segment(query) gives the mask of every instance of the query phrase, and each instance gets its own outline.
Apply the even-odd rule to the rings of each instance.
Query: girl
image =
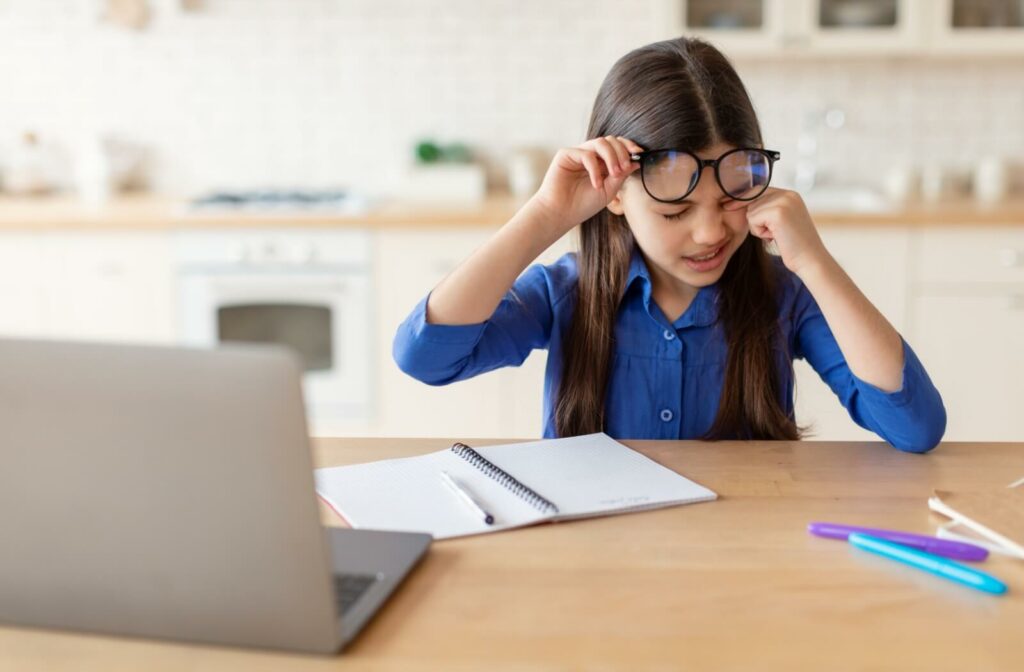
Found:
[[[401,370],[430,385],[446,384],[504,366],[521,364],[534,348],[548,348],[544,393],[544,437],[566,436],[603,431],[619,439],[798,439],[801,433],[793,414],[793,357],[805,358],[835,393],[855,421],[903,451],[926,452],[940,442],[947,421],[941,398],[911,348],[860,291],[826,250],[798,193],[768,186],[777,152],[764,149],[756,115],[745,88],[724,55],[703,41],[682,38],[635,49],[615,64],[598,91],[585,144],[558,151],[537,193],[485,244],[422,300],[398,329],[393,354]],[[579,253],[566,255],[550,266],[527,266],[545,249],[580,224]],[[779,258],[765,252],[771,240],[778,246]]]

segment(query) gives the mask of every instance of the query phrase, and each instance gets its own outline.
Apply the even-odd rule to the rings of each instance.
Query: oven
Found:
[[[233,342],[281,344],[294,350],[304,366],[303,384],[311,430],[314,434],[333,433],[347,426],[368,424],[372,414],[373,313],[371,295],[371,237],[368,231],[350,230],[245,230],[236,232],[222,231],[182,232],[175,237],[178,275],[180,342],[204,347]]]

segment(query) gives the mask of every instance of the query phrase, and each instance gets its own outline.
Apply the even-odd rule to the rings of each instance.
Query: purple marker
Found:
[[[941,539],[935,537],[904,532],[823,522],[813,522],[808,525],[808,531],[816,536],[846,540],[851,533],[861,533],[866,534],[936,555],[965,561],[982,561],[988,556],[988,550],[972,544]]]

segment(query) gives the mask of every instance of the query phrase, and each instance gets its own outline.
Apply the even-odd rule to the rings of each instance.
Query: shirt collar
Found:
[[[692,326],[709,326],[715,322],[717,315],[717,302],[719,291],[718,282],[711,285],[700,288],[692,303],[672,325],[676,329]],[[651,297],[652,285],[649,270],[637,246],[634,245],[631,257],[629,271],[626,282],[626,292],[630,290],[635,283],[640,283],[644,307],[651,314]]]

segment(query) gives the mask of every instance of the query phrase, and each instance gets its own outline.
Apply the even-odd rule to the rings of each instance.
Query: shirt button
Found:
[[[665,422],[669,422],[673,419],[674,415],[671,410],[666,408],[660,411],[660,416],[661,420]]]
[[[669,329],[665,329],[663,333],[664,340],[670,341],[674,339],[676,335],[675,335],[674,331]]]

